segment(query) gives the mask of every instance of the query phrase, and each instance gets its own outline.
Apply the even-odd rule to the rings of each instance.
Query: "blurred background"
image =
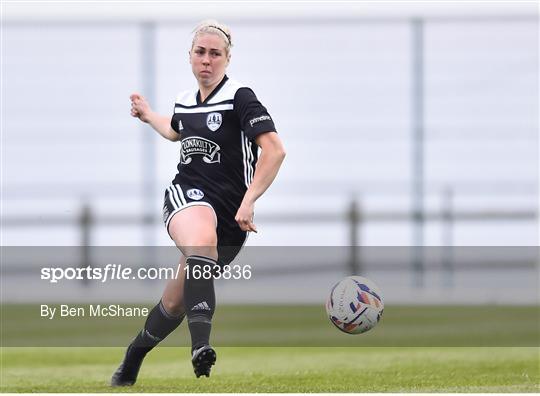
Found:
[[[260,233],[250,236],[247,246],[307,247],[299,259],[282,258],[279,265],[259,263],[261,281],[243,289],[220,285],[225,301],[244,301],[248,290],[269,290],[258,295],[262,301],[282,302],[290,298],[285,292],[276,297],[275,288],[290,284],[293,294],[300,294],[298,283],[309,273],[312,279],[299,300],[319,303],[335,280],[353,272],[374,278],[391,302],[470,302],[472,292],[476,303],[538,303],[538,15],[535,3],[442,3],[326,4],[158,3],[4,4],[2,22],[2,247],[51,246],[163,246],[173,245],[160,221],[164,190],[176,173],[180,145],[162,139],[148,127],[129,116],[129,94],[141,92],[161,114],[171,114],[177,92],[196,86],[188,61],[193,29],[200,20],[213,17],[231,26],[234,46],[228,75],[252,87],[274,119],[288,155],[276,182],[257,203],[255,220]],[[30,293],[20,291],[20,280],[41,285],[35,274],[39,264],[10,255],[2,264],[4,301],[24,301]],[[151,302],[161,292],[161,283],[140,282]],[[456,248],[470,247],[481,253],[460,261]],[[392,252],[381,264],[365,247]],[[316,247],[340,247],[340,255],[323,256]],[[426,257],[426,246],[437,247],[437,260]],[[407,247],[407,255],[396,255],[391,246]],[[507,296],[499,290],[505,286],[513,289]],[[315,266],[309,255],[320,259]],[[105,261],[80,264],[104,265]]]

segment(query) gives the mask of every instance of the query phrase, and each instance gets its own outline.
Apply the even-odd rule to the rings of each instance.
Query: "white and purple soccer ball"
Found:
[[[383,314],[384,304],[382,295],[380,290],[374,282],[366,278],[359,276],[349,276],[336,284],[332,289],[326,304],[326,309],[329,319],[336,327],[344,332],[351,334],[358,334],[366,332],[374,327],[380,320]]]

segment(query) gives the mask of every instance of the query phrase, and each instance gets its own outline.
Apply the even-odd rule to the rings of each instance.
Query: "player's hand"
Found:
[[[254,203],[245,202],[243,201],[241,205],[236,214],[235,219],[243,231],[252,232],[258,233],[255,224],[253,223],[254,209]]]
[[[131,103],[131,116],[138,118],[142,121],[148,123],[152,111],[146,99],[141,95],[137,93],[133,93],[130,97]]]

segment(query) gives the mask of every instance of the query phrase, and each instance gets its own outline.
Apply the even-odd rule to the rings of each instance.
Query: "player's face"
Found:
[[[206,87],[210,87],[220,82],[224,75],[228,61],[225,42],[220,36],[213,34],[203,34],[197,37],[190,52],[190,61],[193,73],[199,84]]]

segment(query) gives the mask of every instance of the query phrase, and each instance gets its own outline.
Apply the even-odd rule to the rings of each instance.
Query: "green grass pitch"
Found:
[[[89,318],[57,320],[39,319],[38,307],[29,305],[2,305],[0,392],[88,392],[200,392],[205,393],[280,392],[284,393],[343,392],[540,392],[539,310],[537,306],[386,306],[382,322],[373,330],[365,334],[352,336],[341,333],[330,324],[321,306],[220,306],[214,318],[212,338],[219,357],[210,378],[194,378],[187,345],[189,338],[185,324],[147,357],[135,387],[118,389],[107,386],[111,376],[121,360],[126,346],[143,324],[144,318],[98,320]]]
[[[481,347],[448,348],[444,347],[388,348],[344,347],[218,347],[218,360],[210,378],[196,379],[192,372],[188,348],[161,347],[155,350],[148,357],[141,371],[138,382],[134,387],[117,389],[108,387],[108,380],[122,358],[123,348],[102,347],[98,348],[8,348],[2,349],[2,392],[221,392],[479,392],[539,392],[539,348]]]

